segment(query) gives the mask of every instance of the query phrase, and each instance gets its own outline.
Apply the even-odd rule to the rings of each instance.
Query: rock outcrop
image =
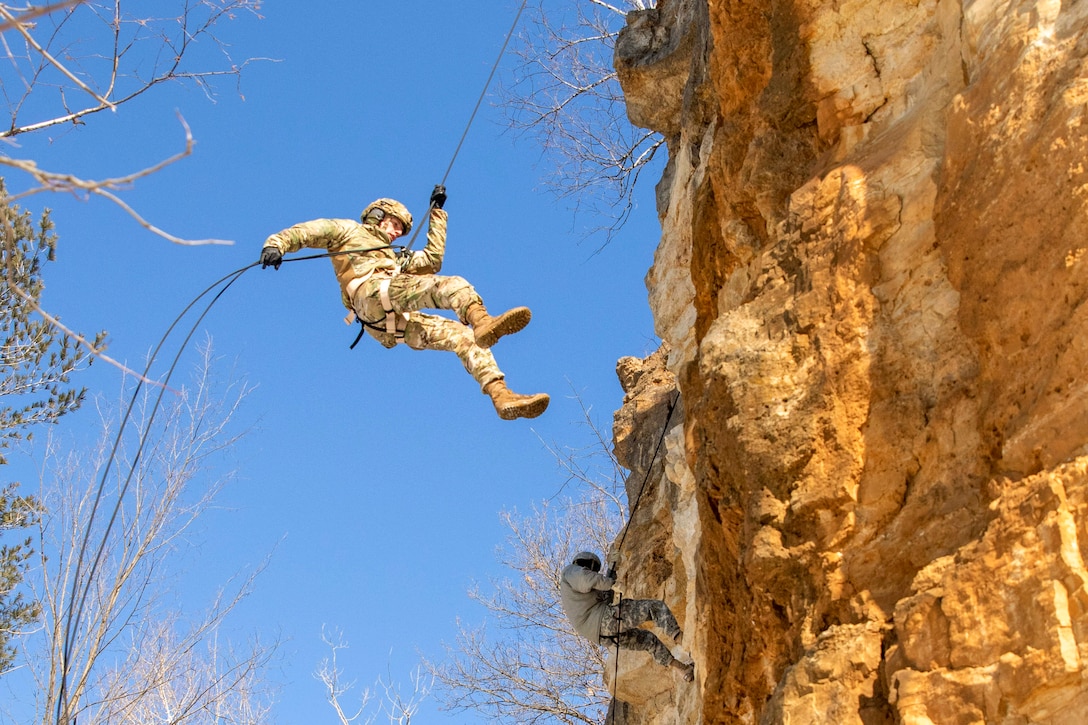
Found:
[[[620,555],[628,595],[664,597],[678,615],[697,674],[691,685],[625,654],[616,681],[618,723],[1088,723],[1088,528],[1088,3],[1071,0],[781,0],[659,0],[657,8],[631,13],[614,56],[632,122],[664,134],[670,158],[657,192],[663,234],[646,282],[662,350],[645,360],[623,359],[618,370],[628,398],[616,417],[615,438],[638,505]]]

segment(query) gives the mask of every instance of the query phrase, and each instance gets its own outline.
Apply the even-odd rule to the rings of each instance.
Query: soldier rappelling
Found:
[[[279,268],[284,255],[305,247],[327,249],[340,287],[343,305],[350,311],[348,321],[360,320],[366,331],[388,349],[401,342],[416,350],[441,350],[455,353],[492,401],[498,415],[505,420],[536,417],[543,413],[551,400],[547,394],[520,395],[510,391],[490,349],[501,337],[521,331],[530,321],[532,312],[526,307],[518,307],[491,317],[475,289],[462,277],[439,275],[445,250],[447,219],[445,186],[437,185],[431,195],[426,245],[423,250],[398,253],[392,242],[411,230],[413,219],[406,207],[394,199],[377,199],[364,209],[359,223],[349,219],[320,219],[301,223],[272,235],[265,241],[260,260],[262,267]],[[460,319],[456,320],[419,311],[423,309],[452,310]]]
[[[660,664],[677,670],[686,681],[694,681],[694,664],[682,662],[675,658],[669,648],[652,633],[639,626],[651,620],[678,645],[682,644],[683,634],[669,607],[661,600],[621,598],[616,604],[612,604],[615,573],[600,574],[601,560],[594,552],[584,551],[576,554],[571,563],[563,569],[560,582],[561,603],[564,611],[576,632],[594,643],[614,646],[620,649],[647,651]]]

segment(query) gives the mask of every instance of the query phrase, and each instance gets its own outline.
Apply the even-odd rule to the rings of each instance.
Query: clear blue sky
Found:
[[[273,677],[282,684],[276,711],[280,723],[336,722],[313,671],[327,652],[319,640],[322,625],[338,627],[351,645],[340,662],[361,689],[382,675],[406,683],[421,654],[437,658],[456,633],[455,617],[478,623],[482,614],[465,595],[471,584],[504,575],[493,554],[506,535],[497,512],[551,497],[564,481],[544,443],[581,448],[588,443],[575,390],[607,431],[623,396],[613,370],[619,356],[648,354],[656,348],[643,280],[659,235],[651,185],[657,173],[646,174],[639,207],[615,241],[594,257],[599,240],[582,241],[583,221],[541,189],[548,162],[534,142],[509,136],[492,92],[486,100],[448,179],[450,226],[444,273],[463,275],[475,285],[493,311],[525,303],[535,312],[532,325],[494,348],[512,390],[552,394],[550,410],[534,421],[502,422],[453,354],[384,349],[367,337],[354,350],[330,264],[323,260],[247,272],[218,303],[204,325],[219,354],[257,387],[241,416],[254,430],[230,457],[238,475],[200,531],[200,546],[181,563],[193,605],[231,574],[273,555],[253,594],[230,621],[237,632],[264,630],[286,639]],[[26,137],[16,155],[36,158],[44,167],[98,177],[141,169],[177,151],[184,139],[174,113],[183,114],[198,142],[193,156],[140,183],[123,197],[155,224],[183,237],[235,239],[234,247],[183,248],[154,237],[105,201],[80,202],[67,197],[33,197],[27,207],[52,206],[60,240],[58,261],[48,272],[45,306],[79,331],[109,330],[111,355],[137,368],[183,306],[215,279],[256,259],[265,236],[297,222],[323,217],[357,217],[364,203],[383,195],[401,199],[420,217],[432,186],[441,179],[519,4],[513,0],[474,4],[414,0],[293,3],[271,0],[262,7],[263,20],[243,16],[219,31],[235,59],[276,58],[246,67],[237,95],[231,79],[219,83],[214,104],[192,86],[167,86],[69,132]],[[82,381],[109,400],[116,395],[120,373],[97,364]],[[472,722],[467,716],[439,713],[429,698],[418,722]],[[64,425],[92,425],[88,409]]]

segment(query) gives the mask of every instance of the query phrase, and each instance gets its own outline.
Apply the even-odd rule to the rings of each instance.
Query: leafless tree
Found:
[[[559,584],[562,571],[573,553],[586,548],[606,553],[624,521],[623,473],[599,429],[590,419],[590,411],[583,407],[584,418],[592,431],[592,445],[582,449],[550,447],[567,479],[564,489],[566,495],[534,506],[526,515],[507,511],[501,515],[510,532],[498,558],[512,576],[491,582],[489,592],[474,587],[469,596],[484,606],[495,629],[489,632],[486,624],[474,628],[460,624],[456,643],[446,646],[446,661],[426,664],[438,682],[438,697],[449,710],[476,710],[496,722],[527,723],[602,723],[610,698],[603,681],[604,650],[574,633],[559,604]]]
[[[216,33],[222,24],[243,14],[257,15],[261,0],[165,0],[152,7],[138,0],[58,0],[38,7],[0,2],[0,112],[9,119],[0,134],[0,169],[6,169],[0,209],[12,210],[16,201],[45,192],[66,192],[81,198],[102,198],[112,202],[150,232],[177,244],[230,243],[215,239],[188,240],[156,227],[123,199],[122,192],[140,180],[189,155],[194,143],[187,123],[179,116],[179,148],[167,157],[118,176],[85,179],[66,169],[47,169],[21,148],[16,139],[71,132],[105,110],[116,112],[157,87],[172,83],[190,83],[214,99],[213,81],[222,77],[238,79],[248,61],[236,62]],[[120,364],[106,356],[100,340],[87,339],[60,323],[56,316],[41,308],[34,293],[18,283],[9,262],[5,271],[6,295],[12,295],[39,314],[50,326],[91,354],[123,369]],[[4,213],[5,259],[14,259],[16,235],[11,233],[11,213]]]
[[[652,8],[655,0],[574,0],[568,3],[549,3],[537,0],[530,7],[527,28],[520,35],[516,50],[519,61],[510,80],[501,87],[501,97],[510,127],[517,133],[528,133],[541,143],[553,168],[544,183],[561,197],[572,199],[575,212],[589,212],[610,220],[600,228],[608,233],[607,239],[625,222],[633,207],[633,190],[641,171],[664,145],[661,135],[633,127],[627,119],[625,103],[613,65],[612,57],[616,38],[628,11]]]
[[[349,714],[340,699],[354,688],[355,681],[343,681],[343,672],[337,661],[338,652],[348,647],[341,632],[322,631],[322,640],[331,650],[330,656],[323,660],[315,674],[325,687],[327,700],[336,713],[339,725],[350,725],[358,721],[369,725],[384,717],[386,722],[401,725],[409,725],[431,689],[433,678],[425,676],[419,667],[411,676],[412,690],[411,695],[405,695],[391,677],[387,679],[378,678],[376,686],[382,689],[382,699],[377,702],[377,710],[367,713],[367,706],[375,697],[374,691],[369,688],[362,691],[358,708]]]
[[[174,0],[151,7],[137,0],[63,0],[38,7],[0,3],[0,104],[6,111],[8,126],[0,132],[0,140],[8,140],[7,152],[0,153],[0,164],[21,178],[19,183],[8,174],[9,202],[44,192],[68,192],[84,198],[97,195],[117,205],[149,231],[178,244],[214,243],[222,240],[184,240],[154,226],[123,200],[118,192],[190,154],[194,144],[186,123],[178,117],[184,141],[177,152],[142,169],[114,177],[93,179],[76,176],[66,169],[42,169],[34,159],[18,157],[13,138],[32,133],[70,131],[104,111],[115,111],[156,87],[169,83],[191,83],[214,99],[213,81],[222,76],[237,78],[248,61],[236,62],[216,34],[219,25],[244,13],[257,14],[261,0]]]
[[[248,594],[256,571],[243,576],[216,594],[206,612],[184,617],[171,584],[182,555],[191,550],[192,528],[227,479],[211,475],[212,461],[237,441],[233,420],[248,389],[242,382],[217,380],[210,344],[206,344],[192,384],[158,399],[161,389],[144,388],[147,392],[122,436],[117,436],[118,414],[101,407],[104,434],[92,453],[64,450],[55,442],[42,469],[40,500],[44,506],[35,547],[41,557],[26,579],[42,609],[39,629],[22,637],[20,678],[4,682],[17,693],[7,705],[30,709],[36,722],[64,725],[71,723],[261,723],[267,718],[269,695],[259,674],[276,647],[254,639],[238,649],[220,639],[220,629],[230,611]]]
[[[85,348],[73,343],[73,339],[34,315],[43,290],[45,269],[53,259],[57,241],[48,212],[35,220],[29,212],[0,203],[0,275],[0,418],[0,467],[8,463],[6,452],[13,446],[30,439],[37,427],[54,424],[80,407],[87,390],[69,385],[74,375],[92,361]],[[18,586],[32,556],[32,539],[23,533],[36,527],[41,507],[35,496],[21,493],[17,482],[0,486],[0,676],[11,666],[14,653],[9,640],[36,619],[40,610],[38,603],[26,598]],[[102,334],[86,341],[89,346],[101,346],[104,340]],[[4,196],[4,183],[0,179],[0,199]]]

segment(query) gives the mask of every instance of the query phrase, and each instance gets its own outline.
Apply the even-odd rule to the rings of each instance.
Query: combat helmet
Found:
[[[364,224],[369,223],[378,224],[387,214],[401,221],[404,228],[403,234],[408,234],[412,227],[413,220],[411,214],[405,206],[396,200],[387,198],[381,198],[370,203],[363,211],[361,215],[361,220]]]
[[[576,554],[573,559],[573,563],[580,566],[591,569],[594,571],[599,571],[601,567],[601,560],[594,552],[584,551]]]

